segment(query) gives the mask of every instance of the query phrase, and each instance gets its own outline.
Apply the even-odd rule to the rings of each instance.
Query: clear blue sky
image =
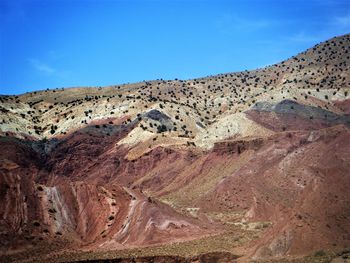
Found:
[[[185,79],[255,68],[278,62],[306,49],[323,40],[350,32],[350,0],[326,0],[226,1],[213,0],[209,1],[169,1],[163,0],[155,1],[69,0],[0,0],[0,94],[17,94],[40,89],[77,86],[100,86],[156,79]]]

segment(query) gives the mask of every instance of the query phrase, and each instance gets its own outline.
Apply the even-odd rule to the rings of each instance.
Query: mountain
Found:
[[[321,43],[283,62],[256,70],[223,74],[190,80],[159,80],[114,86],[65,88],[37,91],[15,96],[0,96],[0,259],[4,262],[63,262],[82,261],[101,262],[114,259],[118,262],[243,262],[257,261],[328,262],[332,260],[346,260],[350,255],[350,42],[350,35],[343,35]]]

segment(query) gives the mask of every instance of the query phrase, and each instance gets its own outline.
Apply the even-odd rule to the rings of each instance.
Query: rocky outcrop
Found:
[[[335,124],[341,124],[350,125],[350,117],[346,115],[340,115],[328,110],[323,109],[319,107],[312,106],[300,104],[295,101],[291,100],[284,100],[276,104],[273,104],[265,102],[258,102],[250,109],[258,111],[272,112],[284,114],[292,114],[297,115],[304,118],[315,119],[319,119]]]
[[[343,124],[350,127],[350,116],[346,115],[337,114],[327,110],[317,107],[300,104],[294,101],[289,100],[285,100],[276,104],[272,104],[267,102],[257,102],[250,110],[246,111],[246,115],[251,119],[265,127],[274,131],[297,130],[314,130],[333,126]]]
[[[259,138],[255,139],[248,140],[250,139],[244,140],[234,140],[230,141],[228,140],[220,142],[215,143],[213,148],[213,152],[218,153],[227,154],[231,153],[232,155],[233,153],[240,154],[247,150],[258,150],[263,144],[265,139]]]

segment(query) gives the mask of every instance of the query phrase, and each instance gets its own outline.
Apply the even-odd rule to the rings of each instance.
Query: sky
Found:
[[[274,1],[252,0],[239,1],[199,0],[188,1],[182,0],[158,0],[151,1],[123,0],[0,0],[0,94],[19,94],[35,90],[80,86],[103,86],[157,79],[189,79],[222,73],[254,69],[279,62],[332,37],[350,33],[350,0],[278,0]]]

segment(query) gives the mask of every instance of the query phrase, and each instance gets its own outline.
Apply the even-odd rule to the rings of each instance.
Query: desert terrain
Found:
[[[330,39],[280,63],[255,70],[223,74],[188,80],[157,80],[103,87],[76,87],[51,89],[0,97],[0,262],[334,262],[350,262],[350,34]]]

